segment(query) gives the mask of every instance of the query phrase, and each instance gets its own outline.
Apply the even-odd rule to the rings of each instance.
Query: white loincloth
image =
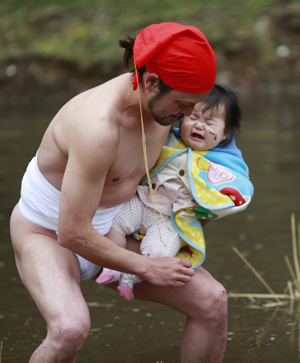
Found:
[[[35,156],[28,165],[22,181],[21,192],[21,197],[19,203],[19,207],[22,214],[28,219],[34,223],[48,229],[53,230],[58,234],[58,222],[60,198],[60,192],[48,182],[38,168],[37,161],[37,156]],[[118,206],[107,208],[98,208],[92,221],[93,226],[100,234],[105,235],[111,228],[113,218],[117,215],[123,205],[118,205]],[[76,254],[80,267],[82,280],[86,280],[92,278],[99,272],[101,268]]]

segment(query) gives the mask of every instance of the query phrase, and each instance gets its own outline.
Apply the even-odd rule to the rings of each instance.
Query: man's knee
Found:
[[[197,279],[198,288],[194,289],[195,293],[193,297],[194,301],[198,306],[197,311],[201,319],[221,319],[227,317],[227,296],[226,289],[218,282],[208,273],[204,269],[204,272],[200,270],[200,274],[196,272],[195,276]]]
[[[90,329],[90,319],[85,319],[75,318],[73,319],[64,319],[60,321],[55,322],[49,329],[47,338],[49,337],[53,349],[57,352],[57,356],[64,357],[72,357],[80,350],[88,336]]]
[[[226,289],[220,284],[218,283],[212,287],[209,297],[209,304],[207,314],[208,312],[208,317],[219,319],[223,317],[226,317],[227,315],[228,302]]]

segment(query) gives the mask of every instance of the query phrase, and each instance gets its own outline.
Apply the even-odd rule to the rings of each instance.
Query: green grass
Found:
[[[84,69],[109,61],[113,64],[119,63],[123,52],[118,47],[117,42],[128,34],[135,36],[140,29],[152,23],[171,21],[197,26],[203,31],[211,42],[221,42],[224,37],[246,34],[250,37],[256,37],[252,27],[264,11],[272,6],[276,2],[271,0],[255,0],[242,2],[238,0],[138,0],[134,1],[122,0],[57,0],[53,1],[45,0],[3,0],[0,4],[0,61],[20,60],[33,57],[44,58],[51,58],[74,63],[80,68]]]

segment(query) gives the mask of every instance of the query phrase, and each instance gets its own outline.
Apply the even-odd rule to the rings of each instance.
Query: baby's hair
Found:
[[[236,131],[239,131],[240,127],[241,114],[241,110],[238,101],[237,96],[232,90],[225,86],[219,84],[215,84],[214,88],[210,92],[207,98],[202,102],[204,105],[203,112],[217,110],[220,106],[224,105],[225,109],[225,129],[228,133],[227,139],[223,141],[222,144],[224,146],[230,143],[230,142],[234,136]]]

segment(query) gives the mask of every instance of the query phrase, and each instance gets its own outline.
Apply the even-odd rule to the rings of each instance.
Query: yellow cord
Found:
[[[142,109],[140,92],[139,87],[139,76],[134,58],[134,64],[137,82],[137,87],[139,102],[140,111],[141,119],[142,139],[143,151],[145,166],[148,183],[154,211],[156,222],[158,229],[159,234],[161,241],[164,245],[166,248],[166,245],[162,238],[158,222],[156,210],[157,207],[157,209],[164,221],[166,221],[165,220],[161,213],[157,204],[152,186],[150,175],[148,167],[148,163],[146,145],[146,141],[144,129],[143,116]]]

